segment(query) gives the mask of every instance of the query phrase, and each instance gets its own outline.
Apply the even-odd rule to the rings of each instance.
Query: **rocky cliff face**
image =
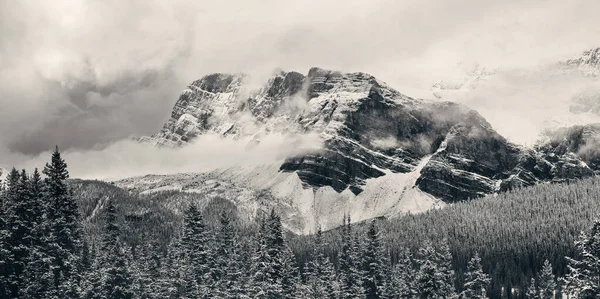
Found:
[[[593,175],[600,170],[600,161],[593,146],[600,135],[598,126],[565,129],[532,150],[509,142],[495,131],[488,122],[475,111],[456,103],[415,99],[400,93],[374,77],[364,73],[343,73],[313,68],[305,75],[295,72],[278,72],[259,89],[251,90],[246,87],[247,76],[239,74],[212,74],[194,82],[182,93],[172,112],[171,117],[158,134],[140,140],[160,146],[184,146],[203,134],[219,134],[225,138],[247,138],[258,142],[267,134],[318,133],[324,145],[322,150],[288,158],[278,167],[280,173],[294,174],[301,181],[303,189],[316,191],[327,186],[339,194],[349,194],[368,203],[370,199],[364,196],[382,196],[371,189],[375,180],[393,184],[396,176],[402,186],[397,198],[412,196],[407,190],[413,189],[429,194],[446,202],[455,202],[543,182],[559,182]]]

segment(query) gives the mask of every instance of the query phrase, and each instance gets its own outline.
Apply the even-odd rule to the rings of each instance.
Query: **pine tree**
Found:
[[[548,260],[545,260],[541,272],[538,277],[540,296],[541,299],[554,299],[554,293],[557,288],[556,279],[553,273],[552,266]]]
[[[25,280],[24,285],[21,289],[21,293],[24,298],[43,298],[48,297],[53,289],[54,278],[52,274],[52,264],[47,252],[47,245],[45,236],[46,226],[43,215],[45,210],[44,203],[44,186],[39,172],[36,168],[30,180],[29,193],[31,200],[29,208],[32,225],[32,244],[31,249],[24,273]]]
[[[363,282],[366,298],[371,299],[386,298],[387,294],[388,280],[386,273],[389,273],[389,260],[386,252],[385,252],[381,237],[376,224],[376,220],[372,220],[370,224],[366,237],[363,255],[363,262],[364,278]]]
[[[222,212],[220,215],[220,228],[217,236],[215,277],[216,283],[215,298],[239,298],[244,294],[243,289],[242,280],[244,273],[240,258],[240,249],[236,237],[235,231],[231,223],[231,219],[228,213]]]
[[[442,241],[441,246],[436,255],[437,257],[436,262],[442,278],[444,282],[442,291],[447,298],[456,296],[456,291],[455,286],[456,276],[452,266],[452,254],[451,254],[448,240],[444,238]]]
[[[213,256],[210,250],[210,236],[205,224],[201,213],[195,205],[191,204],[185,212],[184,219],[184,226],[180,249],[182,252],[179,257],[184,259],[181,263],[186,290],[186,294],[200,298],[203,298],[210,295],[211,288],[213,284],[213,274],[212,270],[214,263]]]
[[[600,277],[600,218],[596,218],[594,222],[589,237],[586,233],[582,232],[578,240],[575,244],[578,248],[581,259],[579,260],[567,257],[570,272],[568,278],[568,284],[569,292],[581,298],[596,298],[600,296],[600,282],[597,277]]]
[[[14,298],[18,296],[19,289],[21,286],[22,272],[24,268],[23,263],[26,257],[27,252],[22,242],[23,233],[25,229],[25,225],[19,215],[22,211],[23,206],[19,192],[19,186],[20,174],[14,167],[6,178],[6,186],[4,192],[4,206],[6,221],[5,247],[7,252],[5,263],[6,270],[3,274],[3,279],[5,283],[9,297]]]
[[[127,262],[125,249],[122,245],[120,239],[120,230],[117,221],[117,217],[116,208],[110,198],[106,208],[105,223],[102,244],[100,250],[99,263],[100,281],[97,285],[98,288],[92,292],[100,298],[128,299],[133,297],[132,284],[132,279]]]
[[[46,176],[45,181],[45,195],[48,201],[47,210],[48,232],[47,230],[48,245],[47,252],[52,263],[52,274],[54,281],[53,292],[52,296],[67,298],[76,298],[77,295],[75,290],[80,283],[80,277],[78,272],[79,266],[79,258],[81,254],[82,244],[82,230],[77,206],[76,202],[71,193],[66,181],[69,177],[67,165],[61,156],[57,146],[52,155],[51,162],[45,166],[43,172]]]
[[[139,255],[135,264],[134,283],[136,286],[136,297],[144,299],[155,299],[167,297],[168,282],[166,281],[167,275],[164,268],[160,245],[155,237],[147,237],[149,242],[147,247],[142,247],[139,251]]]
[[[8,298],[10,295],[9,282],[12,262],[12,258],[10,248],[9,241],[12,237],[8,224],[8,207],[7,191],[3,181],[0,185],[0,298]]]
[[[538,290],[536,287],[536,282],[534,278],[532,278],[530,283],[525,294],[525,298],[528,299],[540,299]]]
[[[411,254],[409,250],[404,248],[400,248],[399,251],[400,252],[399,257],[397,264],[393,267],[391,280],[390,293],[390,298],[411,298],[414,294],[414,287],[412,282],[414,278],[415,272],[413,268],[412,262],[412,258]]]
[[[311,298],[337,298],[339,293],[339,285],[337,281],[334,268],[330,260],[325,254],[325,243],[323,237],[321,228],[319,226],[315,239],[315,249],[313,255],[312,260],[309,264],[308,271],[308,281]]]
[[[295,257],[287,244],[284,244],[281,255],[281,280],[282,292],[283,298],[298,298],[301,286],[300,274],[296,265]]]
[[[342,246],[341,250],[339,271],[340,275],[340,297],[344,299],[364,298],[364,290],[362,287],[362,282],[360,272],[360,262],[358,256],[358,251],[353,242],[352,230],[350,224],[350,217],[344,216],[344,219],[342,229]]]
[[[461,298],[473,298],[486,299],[487,297],[486,292],[489,287],[491,280],[487,274],[483,272],[479,255],[475,253],[474,257],[469,261],[465,275],[464,291],[460,295]]]
[[[277,283],[271,276],[272,270],[270,269],[272,265],[271,257],[268,252],[268,240],[266,222],[264,219],[260,221],[260,226],[256,236],[254,253],[252,257],[252,265],[250,271],[250,276],[251,284],[249,289],[250,297],[253,298],[270,298],[269,295],[280,293],[283,292],[278,288]]]
[[[449,269],[451,257],[447,249],[447,245],[442,247],[442,250],[436,251],[430,241],[425,241],[424,245],[419,250],[419,258],[418,262],[419,266],[419,271],[416,278],[415,286],[415,290],[420,298],[449,298],[454,296],[453,277],[453,272]]]

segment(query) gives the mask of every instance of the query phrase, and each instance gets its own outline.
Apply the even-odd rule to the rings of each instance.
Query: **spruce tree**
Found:
[[[29,211],[32,223],[32,244],[24,275],[25,279],[24,285],[21,291],[23,298],[42,298],[50,296],[53,289],[54,278],[52,274],[52,264],[47,252],[48,248],[46,240],[46,224],[44,220],[45,201],[44,194],[44,185],[39,172],[36,168],[30,180],[29,194],[31,199]]]
[[[386,298],[387,294],[389,266],[389,259],[383,245],[379,231],[376,224],[376,220],[372,220],[369,227],[364,244],[363,261],[364,278],[363,282],[365,293],[367,299],[373,299]]]
[[[539,294],[539,292],[536,286],[536,280],[533,278],[532,278],[530,283],[525,294],[525,298],[528,299],[540,299]]]
[[[186,293],[199,298],[203,298],[210,295],[211,288],[213,284],[213,274],[212,270],[214,263],[213,256],[210,249],[210,236],[204,222],[203,217],[196,205],[191,204],[185,212],[184,217],[184,225],[183,234],[181,240],[181,247],[182,253],[179,258],[183,258],[182,267],[183,265]]]
[[[6,282],[6,286],[8,290],[9,297],[14,298],[18,297],[19,291],[22,286],[22,279],[25,261],[27,257],[28,251],[22,239],[27,229],[26,224],[19,214],[24,213],[24,203],[20,189],[20,180],[21,176],[17,170],[13,168],[6,178],[6,188],[4,192],[5,198],[5,204],[6,226],[8,232],[6,242],[6,248],[8,251],[6,265],[6,271],[3,275]]]
[[[242,263],[240,259],[240,249],[233,226],[231,222],[231,218],[229,214],[224,211],[220,214],[220,227],[217,235],[216,254],[215,281],[216,279],[215,298],[240,298],[243,294],[243,286],[242,282],[244,274]]]
[[[102,243],[98,260],[98,268],[95,270],[100,273],[92,281],[92,286],[87,295],[88,298],[102,298],[129,299],[133,297],[132,284],[132,279],[127,262],[125,249],[123,247],[120,240],[120,230],[117,221],[117,217],[116,208],[110,198],[106,208],[104,228],[102,239]]]
[[[338,298],[339,290],[339,286],[333,265],[325,254],[325,244],[320,226],[315,237],[315,249],[313,253],[312,261],[309,263],[308,272],[308,281],[311,298]]]
[[[47,205],[47,219],[48,223],[47,240],[48,248],[46,249],[52,264],[52,274],[54,281],[54,285],[53,296],[72,298],[77,296],[75,291],[80,282],[78,270],[82,246],[82,230],[77,205],[67,184],[67,180],[69,176],[67,165],[61,156],[57,146],[52,155],[51,162],[44,167],[43,174],[46,175],[45,182],[45,196],[49,202]]]
[[[464,289],[461,293],[461,298],[473,298],[486,299],[487,295],[486,294],[490,284],[491,280],[487,274],[483,272],[479,255],[476,252],[472,259],[469,261],[465,275]]]
[[[342,229],[342,247],[341,249],[339,270],[340,276],[340,297],[345,299],[364,298],[364,290],[362,287],[362,281],[360,273],[360,262],[357,250],[353,243],[353,236],[350,224],[350,217],[344,216],[344,219]]]
[[[260,221],[260,225],[256,236],[254,252],[252,259],[252,265],[250,271],[250,278],[251,282],[249,290],[250,296],[252,298],[270,298],[269,296],[276,294],[281,294],[282,290],[278,286],[276,281],[271,277],[272,269],[272,262],[271,257],[268,252],[268,241],[266,221],[264,219]]]
[[[0,184],[0,298],[8,298],[10,295],[9,282],[11,269],[12,259],[11,253],[9,245],[9,241],[12,237],[8,224],[8,206],[7,191],[3,181]]]
[[[446,246],[442,246],[442,250],[436,251],[430,241],[425,241],[423,245],[419,250],[419,261],[418,259],[419,269],[415,283],[415,290],[420,298],[447,298],[455,296],[453,284],[454,280],[453,272],[450,268],[451,256]]]
[[[557,288],[556,279],[553,273],[552,266],[548,260],[545,260],[541,271],[538,277],[540,296],[541,299],[554,299],[554,294]]]
[[[399,256],[397,264],[393,268],[392,273],[390,291],[390,298],[410,298],[415,294],[414,289],[413,282],[415,274],[413,267],[412,256],[410,250],[403,248],[399,248]]]
[[[592,228],[589,235],[582,231],[579,238],[575,243],[581,257],[579,260],[567,257],[570,272],[567,280],[569,291],[574,295],[583,298],[596,298],[600,296],[600,282],[597,277],[600,277],[600,218],[596,218],[593,223]]]

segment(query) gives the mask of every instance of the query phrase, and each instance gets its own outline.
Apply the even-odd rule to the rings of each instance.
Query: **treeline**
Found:
[[[600,294],[600,221],[595,221],[592,229],[576,237],[599,207],[595,200],[600,193],[594,179],[566,186],[546,185],[516,191],[490,199],[477,200],[422,214],[350,225],[350,218],[343,219],[340,229],[300,237],[287,234],[276,211],[272,211],[251,223],[241,222],[235,214],[235,207],[225,200],[210,201],[199,207],[194,199],[177,207],[183,210],[182,216],[166,211],[163,201],[180,195],[167,193],[140,198],[119,190],[77,185],[68,182],[67,166],[57,149],[41,174],[36,170],[31,174],[13,169],[0,192],[0,298],[387,298],[557,298],[564,294],[580,298],[597,298]]]
[[[453,268],[456,273],[456,287],[460,288],[469,261],[476,252],[481,257],[483,269],[492,279],[490,297],[495,298],[516,298],[523,296],[522,292],[515,296],[507,290],[523,290],[528,288],[532,278],[536,278],[546,260],[550,261],[554,275],[564,277],[568,271],[568,260],[564,257],[576,257],[579,251],[575,243],[581,231],[589,229],[589,225],[600,212],[600,179],[592,178],[571,183],[559,184],[541,184],[536,186],[515,190],[495,196],[453,204],[443,209],[433,210],[424,213],[388,219],[380,222],[383,240],[390,252],[392,262],[397,261],[404,247],[416,252],[426,240],[432,240],[436,248],[442,245],[437,241],[447,239],[453,258]],[[299,258],[300,263],[310,259],[311,243],[307,241],[310,237],[296,236],[290,239],[290,246]],[[341,250],[340,229],[324,232],[328,244],[326,251],[333,259]],[[356,224],[355,230],[362,232],[368,228],[368,224]]]

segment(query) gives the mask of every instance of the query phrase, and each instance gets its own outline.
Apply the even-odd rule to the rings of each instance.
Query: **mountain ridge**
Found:
[[[267,134],[318,134],[323,142],[323,149],[289,157],[260,171],[261,165],[248,172],[242,168],[205,173],[205,177],[191,176],[183,179],[176,176],[153,177],[154,183],[140,183],[145,177],[119,181],[119,185],[137,192],[177,188],[191,192],[213,192],[203,187],[198,190],[188,186],[207,183],[230,184],[242,192],[228,195],[243,201],[249,210],[277,208],[294,230],[304,232],[314,230],[316,226],[341,218],[332,215],[348,213],[358,220],[387,215],[422,211],[433,207],[505,191],[542,182],[560,182],[595,175],[597,164],[591,164],[594,169],[571,151],[557,151],[555,146],[531,149],[512,143],[496,132],[479,113],[459,103],[418,99],[402,94],[371,75],[364,73],[344,73],[312,67],[307,74],[279,71],[258,89],[250,90],[245,87],[246,74],[211,74],[193,82],[181,95],[174,107],[169,120],[158,134],[139,139],[157,146],[182,147],[204,134],[217,134],[223,137],[258,142]],[[253,196],[254,202],[241,194],[255,193],[270,199],[270,204]],[[245,179],[238,173],[269,178],[260,180]],[[388,194],[374,191],[374,187],[396,193]],[[411,199],[423,200],[409,206]]]

